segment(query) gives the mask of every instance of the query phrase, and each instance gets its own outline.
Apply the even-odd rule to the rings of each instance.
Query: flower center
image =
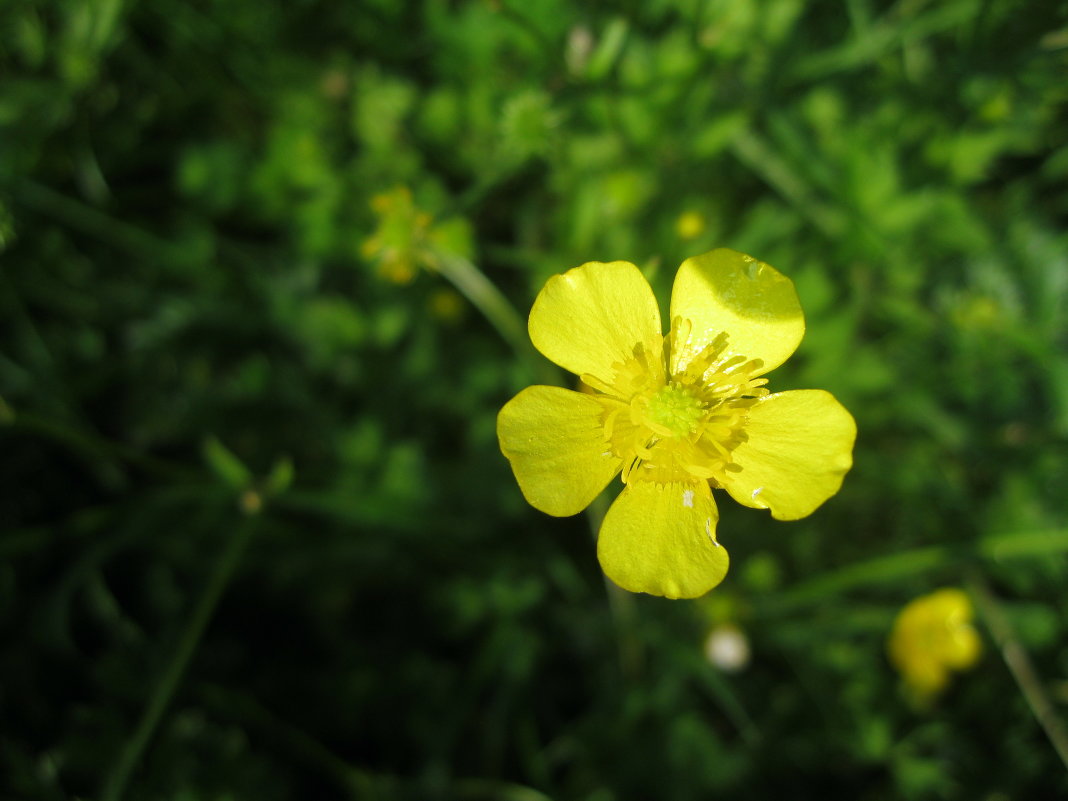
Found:
[[[732,451],[748,438],[745,429],[750,408],[767,393],[765,378],[755,377],[763,363],[728,351],[728,335],[722,332],[701,348],[690,346],[692,326],[688,320],[675,318],[670,335],[636,345],[629,359],[613,365],[615,373],[610,382],[585,373],[582,378],[604,405],[604,439],[609,450],[624,460],[623,481],[643,480],[661,483],[705,480],[720,486],[727,473],[741,469],[733,462]]]
[[[668,384],[655,393],[649,400],[645,414],[646,422],[652,430],[665,436],[678,437],[696,432],[699,423],[705,413],[705,408],[700,399],[683,387],[673,384]]]

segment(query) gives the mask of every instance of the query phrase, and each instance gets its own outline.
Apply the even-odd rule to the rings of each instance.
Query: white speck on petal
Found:
[[[689,508],[693,508],[694,504],[694,490],[685,490],[683,493],[682,500],[683,506]]]
[[[604,457],[611,456],[611,451],[605,450],[607,451],[602,452],[601,456],[606,456]]]

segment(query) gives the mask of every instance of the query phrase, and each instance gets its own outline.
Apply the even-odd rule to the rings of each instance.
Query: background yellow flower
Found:
[[[947,687],[952,672],[968,670],[977,662],[981,652],[981,643],[978,633],[972,624],[973,610],[968,595],[962,590],[955,588],[944,588],[910,601],[897,615],[888,644],[890,657],[911,693],[920,702],[929,701]]]

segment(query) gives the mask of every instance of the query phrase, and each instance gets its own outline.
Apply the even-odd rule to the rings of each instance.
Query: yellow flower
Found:
[[[703,215],[699,212],[690,210],[683,213],[676,219],[676,232],[679,237],[687,240],[695,238],[704,232],[706,228],[706,221]]]
[[[549,386],[528,387],[505,405],[498,417],[498,437],[526,500],[540,510],[559,517],[579,513],[621,472],[625,488],[605,516],[598,540],[598,557],[607,576],[624,589],[675,598],[699,597],[720,582],[728,569],[728,554],[716,539],[717,509],[711,489],[723,489],[745,506],[770,509],[773,517],[787,521],[807,516],[838,490],[851,465],[856,429],[852,416],[826,391],[806,390],[769,394],[763,375],[789,358],[803,337],[804,319],[792,282],[770,266],[738,252],[720,249],[684,261],[676,275],[670,307],[671,330],[665,337],[652,289],[636,266],[627,262],[589,263],[549,279],[535,301],[529,319],[530,338],[539,351],[593,388],[593,395]]]
[[[407,284],[414,280],[420,269],[434,270],[438,268],[439,255],[445,253],[468,257],[472,248],[470,227],[466,220],[457,217],[439,220],[416,206],[411,191],[402,186],[372,197],[370,205],[378,220],[377,229],[361,243],[361,255],[376,264],[379,275],[386,280],[399,284]]]
[[[376,231],[362,243],[361,250],[363,257],[376,262],[380,276],[396,284],[407,284],[413,280],[417,270],[426,260],[424,244],[432,218],[414,205],[411,193],[406,187],[398,187],[390,191],[374,196],[371,201],[371,207],[380,220]]]
[[[429,307],[433,316],[446,323],[455,323],[462,317],[465,308],[463,298],[457,293],[451,289],[443,288],[437,290],[430,296]]]
[[[971,623],[973,612],[968,596],[961,589],[945,588],[913,600],[902,609],[895,621],[888,645],[890,659],[902,675],[907,687],[919,702],[929,701],[947,686],[951,671],[968,669],[978,661],[981,650],[979,635]]]

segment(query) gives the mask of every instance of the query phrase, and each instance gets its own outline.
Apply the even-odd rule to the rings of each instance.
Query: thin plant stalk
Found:
[[[1006,560],[1045,556],[1068,552],[1068,529],[1051,529],[986,535],[970,546],[929,546],[899,552],[845,565],[797,583],[759,604],[762,618],[785,613],[847,591],[873,584],[891,582],[937,570],[954,569],[958,571],[961,564],[978,561],[1002,562]]]
[[[1032,714],[1044,732],[1064,765],[1068,770],[1068,731],[1045,690],[1027,651],[1017,636],[1011,622],[991,590],[983,575],[976,570],[969,575],[967,587],[978,608],[980,614],[1001,653],[1003,659],[1021,692]]]
[[[633,632],[635,609],[633,595],[623,590],[615,584],[605,574],[603,578],[609,611],[616,629],[621,672],[625,677],[634,678],[641,674],[644,658],[642,645]],[[601,526],[611,502],[608,492],[614,489],[614,480],[608,490],[601,493],[585,510],[595,548]]]
[[[551,384],[559,384],[559,378],[556,372],[537,356],[527,337],[525,321],[496,286],[475,264],[465,258],[435,250],[432,254],[434,267],[465,297],[480,311],[499,333],[504,341],[512,347],[519,358],[528,364],[541,380]]]
[[[226,544],[212,574],[186,624],[175,652],[159,679],[148,701],[137,727],[125,743],[108,774],[100,795],[101,801],[119,801],[123,796],[129,782],[177,689],[225,590],[229,584],[255,530],[257,517],[250,515],[245,518]]]
[[[526,349],[525,328],[519,315],[509,302],[491,281],[469,259],[435,250],[433,254],[433,265],[479,310],[497,330],[505,341],[519,350]]]

